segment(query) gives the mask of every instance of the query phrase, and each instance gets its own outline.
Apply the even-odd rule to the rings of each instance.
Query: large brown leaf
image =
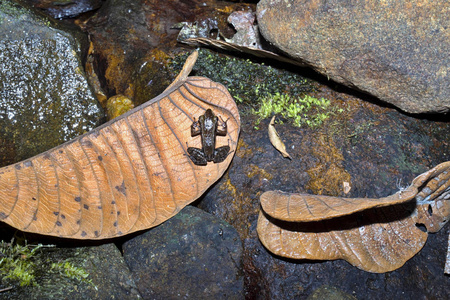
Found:
[[[0,169],[0,219],[21,230],[43,234],[80,239],[101,239],[114,237],[156,226],[174,215],[185,206],[196,199],[224,173],[232,159],[237,143],[240,126],[239,114],[235,103],[225,87],[206,78],[198,77],[186,77],[196,58],[189,58],[187,66],[174,83],[159,96],[107,123],[73,140],[32,158]],[[191,124],[209,108],[227,122],[228,132],[225,137],[217,137],[217,147],[228,144],[233,152],[221,163],[216,164],[211,162],[204,166],[196,166],[187,155],[187,145],[200,148],[200,137],[191,137]]]
[[[429,232],[437,232],[450,219],[450,162],[445,162],[415,178],[410,186],[388,197],[378,199],[356,198],[345,198],[284,193],[277,191],[266,192],[261,197],[262,210],[259,216],[257,229],[260,239],[266,248],[277,255],[297,259],[331,260],[344,259],[363,270],[380,273],[394,270],[400,267],[420,250],[426,242],[427,233],[418,228],[424,225]]]

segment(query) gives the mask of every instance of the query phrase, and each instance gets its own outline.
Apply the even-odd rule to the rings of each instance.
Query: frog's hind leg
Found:
[[[218,163],[223,162],[232,151],[230,153],[230,147],[228,146],[221,146],[223,147],[216,148],[214,152],[214,157],[213,161],[214,163]]]
[[[187,150],[188,154],[189,152],[189,157],[195,165],[200,165],[202,166],[207,165],[207,160],[205,155],[201,149],[193,147],[188,147]]]

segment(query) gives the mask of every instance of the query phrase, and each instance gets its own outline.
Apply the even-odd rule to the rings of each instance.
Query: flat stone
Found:
[[[309,65],[326,76],[338,82],[371,94],[409,113],[441,113],[450,111],[450,23],[450,7],[447,1],[422,1],[420,5],[406,0],[382,2],[364,1],[355,2],[348,0],[283,1],[279,0],[263,0],[258,3],[257,12],[258,23],[262,34],[265,38],[290,56]]]
[[[124,258],[129,267],[141,295],[146,299],[244,299],[243,286],[243,277],[241,268],[242,250],[242,245],[236,230],[225,222],[195,207],[187,206],[179,214],[157,227],[127,242],[123,246]]]

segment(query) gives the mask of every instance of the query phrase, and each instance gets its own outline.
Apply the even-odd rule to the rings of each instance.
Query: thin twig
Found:
[[[6,288],[0,289],[0,293],[8,291],[14,288],[12,287],[14,286],[11,286]]]

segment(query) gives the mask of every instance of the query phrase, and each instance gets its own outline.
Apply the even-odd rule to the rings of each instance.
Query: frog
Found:
[[[221,117],[214,114],[212,110],[208,108],[204,114],[199,117],[198,121],[194,121],[191,127],[191,136],[194,137],[200,134],[202,148],[189,147],[186,142],[188,155],[189,157],[195,165],[205,166],[208,162],[221,163],[226,159],[230,152],[230,145],[215,148],[217,135],[224,136],[227,134],[227,121],[223,121]]]

